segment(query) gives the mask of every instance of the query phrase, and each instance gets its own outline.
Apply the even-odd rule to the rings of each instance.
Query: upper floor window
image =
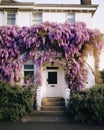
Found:
[[[66,17],[66,21],[70,23],[70,24],[74,24],[75,22],[75,13],[67,13]]]
[[[40,13],[36,12],[38,13],[33,13],[32,16],[32,24],[40,24],[42,21],[42,13]]]
[[[8,11],[7,14],[7,25],[15,25],[16,23],[16,12]]]

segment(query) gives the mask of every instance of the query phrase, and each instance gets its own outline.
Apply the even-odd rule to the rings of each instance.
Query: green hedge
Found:
[[[11,86],[9,83],[5,82],[0,82],[0,120],[8,120],[13,121],[20,120],[22,116],[32,111],[33,109],[33,105],[34,95],[32,91],[30,89],[26,88],[21,88],[21,87],[17,85]]]
[[[71,119],[75,122],[86,123],[96,123],[100,124],[104,123],[104,85],[100,85],[102,86],[95,86],[89,89],[83,90],[75,93],[71,95],[69,103],[69,115]]]
[[[100,71],[101,77],[104,84],[104,70]]]

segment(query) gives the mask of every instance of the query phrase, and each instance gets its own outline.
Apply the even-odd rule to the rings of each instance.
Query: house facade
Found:
[[[87,26],[87,27],[91,28],[92,24],[92,18],[97,8],[97,5],[93,5],[91,4],[91,0],[82,0],[77,3],[79,4],[39,4],[31,2],[19,2],[15,0],[1,0],[0,5],[0,26],[8,26],[17,25],[21,27],[23,26],[27,26],[29,27],[35,24],[39,24],[46,21],[53,22],[63,23],[66,22],[73,24],[77,21],[85,22]],[[42,79],[42,83],[37,90],[37,109],[40,110],[41,106],[41,99],[44,97],[61,97],[65,98],[66,103],[66,107],[70,96],[70,90],[65,80],[64,63],[65,62],[61,60],[60,64],[57,60],[58,57],[53,56],[51,62],[44,63],[42,67],[41,66]],[[88,78],[85,84],[86,88],[93,86],[95,83],[95,78],[93,72],[95,67],[94,60],[93,56],[89,55],[86,59],[86,65],[88,68]],[[24,80],[28,75],[30,76],[32,81],[33,81],[38,69],[37,65],[32,63],[33,62],[29,61],[24,64],[22,71],[23,81],[22,79],[21,84],[24,84],[25,80]]]

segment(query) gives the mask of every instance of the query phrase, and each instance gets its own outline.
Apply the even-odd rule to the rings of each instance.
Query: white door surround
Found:
[[[47,81],[46,84],[47,88],[46,95],[48,97],[59,97],[60,95],[60,88],[59,79],[60,81],[59,76],[59,70],[58,69],[60,68],[56,67],[47,67],[46,70],[47,68],[46,73],[47,80],[46,78]]]
[[[47,63],[43,65],[41,69],[42,75],[42,86],[39,86],[38,90],[37,88],[37,97],[36,95],[37,103],[37,110],[41,110],[41,99],[44,97],[63,97],[65,100],[65,106],[67,107],[68,102],[70,97],[70,89],[68,89],[68,86],[65,80],[65,75],[64,66],[62,64],[54,63],[55,64],[49,63]]]
[[[54,62],[54,64],[50,63],[45,64],[42,69],[42,84],[41,88],[42,90],[42,94],[43,96],[41,97],[64,97],[65,81],[64,76],[65,78],[65,74],[64,71],[63,66],[59,64]]]

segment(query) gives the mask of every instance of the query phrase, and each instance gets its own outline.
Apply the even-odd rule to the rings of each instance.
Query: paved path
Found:
[[[43,123],[29,122],[25,123],[21,122],[14,122],[16,123],[8,122],[0,122],[0,130],[104,130],[104,126],[102,126],[98,127],[100,126],[86,125],[73,124],[67,123]]]

